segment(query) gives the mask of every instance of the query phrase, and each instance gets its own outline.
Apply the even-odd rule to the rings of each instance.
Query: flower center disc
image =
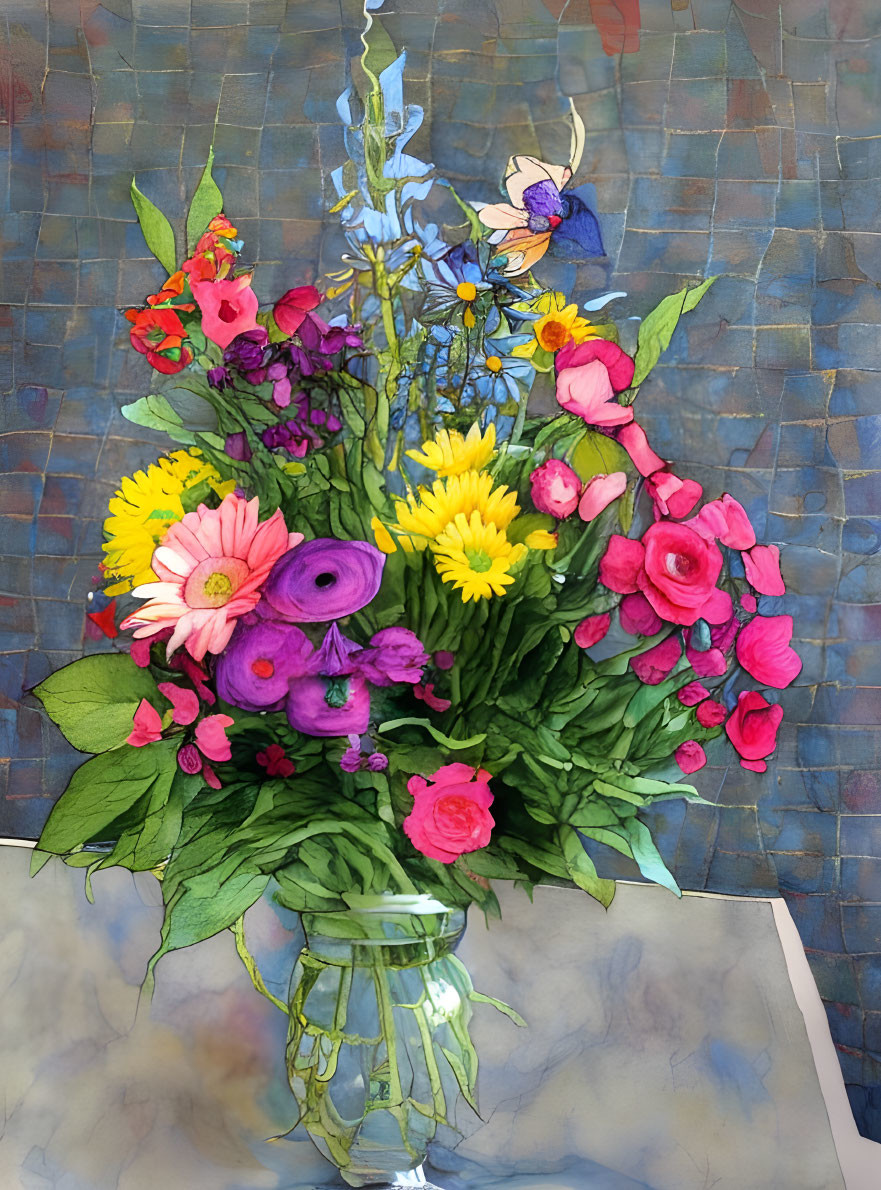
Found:
[[[462,282],[457,285],[456,293],[459,299],[463,301],[470,302],[475,300],[477,291],[475,285],[470,282]]]
[[[484,550],[478,549],[465,549],[465,555],[472,570],[477,573],[484,573],[490,570],[492,566],[492,560]]]
[[[685,554],[670,552],[665,557],[665,568],[670,575],[675,578],[684,578],[689,576],[695,568],[694,559]]]
[[[187,580],[184,589],[184,599],[190,608],[200,609],[221,607],[228,603],[249,573],[247,563],[237,558],[220,557],[205,559],[196,567]]]
[[[539,343],[543,349],[555,352],[564,346],[570,337],[569,332],[565,324],[555,320],[551,320],[544,323],[539,332]]]

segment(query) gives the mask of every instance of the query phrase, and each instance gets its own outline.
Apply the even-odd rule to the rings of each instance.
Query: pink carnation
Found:
[[[416,849],[428,857],[444,863],[452,863],[459,855],[480,849],[489,843],[494,822],[489,810],[493,797],[488,784],[492,774],[482,769],[477,770],[465,764],[456,762],[439,768],[428,780],[418,775],[410,778],[407,788],[414,799],[413,808],[402,827]]]

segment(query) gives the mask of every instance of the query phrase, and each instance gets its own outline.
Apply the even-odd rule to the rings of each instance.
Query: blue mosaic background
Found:
[[[729,755],[698,775],[701,791],[718,806],[671,807],[657,823],[663,846],[685,888],[784,895],[799,926],[828,1014],[860,1129],[881,1140],[881,693],[881,483],[879,479],[881,332],[879,68],[881,9],[873,0],[766,0],[503,0],[388,0],[382,22],[397,47],[407,46],[411,96],[429,116],[415,146],[469,197],[491,199],[511,151],[568,160],[568,133],[561,118],[572,96],[589,132],[578,181],[594,182],[609,262],[559,271],[558,281],[584,296],[620,287],[642,314],[685,280],[725,273],[686,324],[640,398],[640,415],[657,449],[714,495],[728,489],[747,506],[762,540],[779,543],[804,671],[782,700],[786,713],[778,750],[764,777],[728,765]],[[335,106],[363,21],[357,4],[309,0],[1,0],[6,23],[0,48],[0,139],[3,149],[0,300],[0,511],[0,828],[0,834],[35,836],[78,757],[21,694],[50,670],[99,645],[84,638],[86,600],[98,568],[103,511],[119,476],[155,458],[162,440],[125,422],[117,410],[153,383],[145,362],[130,349],[120,308],[142,300],[160,278],[134,223],[127,193],[131,175],[172,216],[182,217],[213,139],[228,212],[243,234],[263,301],[336,265],[340,245],[323,176],[344,157]],[[608,872],[632,878],[633,870],[609,861]]]

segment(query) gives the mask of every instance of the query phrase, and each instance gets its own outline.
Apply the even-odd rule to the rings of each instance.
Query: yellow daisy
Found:
[[[574,303],[567,304],[565,296],[559,292],[549,291],[528,305],[531,311],[543,315],[533,324],[534,336],[531,341],[513,348],[511,354],[523,358],[532,358],[539,348],[553,354],[572,340],[577,344],[596,337],[596,330],[590,322],[578,314],[578,306]]]
[[[510,570],[525,557],[527,550],[523,544],[513,545],[508,541],[504,531],[492,523],[484,523],[479,512],[475,510],[468,517],[459,512],[437,537],[431,546],[436,558],[436,567],[443,581],[449,583],[461,591],[463,602],[504,594],[506,587],[516,581]]]
[[[153,552],[172,523],[179,521],[185,512],[181,499],[182,493],[206,481],[221,499],[235,488],[235,480],[224,482],[214,467],[204,461],[196,449],[189,452],[181,450],[165,456],[132,476],[122,478],[120,488],[109,502],[109,517],[104,521],[105,542],[102,547],[105,553],[104,568],[111,585],[105,588],[107,594],[115,595],[156,580],[151,564]]]
[[[486,472],[467,471],[462,474],[435,481],[430,488],[420,487],[417,493],[397,502],[395,508],[397,523],[392,526],[393,531],[433,541],[460,513],[468,519],[476,511],[484,523],[492,523],[499,529],[505,529],[518,513],[517,494],[504,486],[492,489],[493,478]]]
[[[405,453],[418,463],[436,472],[440,478],[460,474],[467,471],[479,471],[488,464],[495,454],[495,427],[491,422],[482,434],[479,423],[475,422],[464,437],[458,430],[439,429],[433,439],[423,443],[422,452],[412,450]]]

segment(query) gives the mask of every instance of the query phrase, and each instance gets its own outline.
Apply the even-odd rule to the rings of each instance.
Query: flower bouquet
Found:
[[[603,311],[623,294],[578,303],[538,279],[543,258],[588,259],[604,255],[600,225],[584,193],[572,187],[584,131],[572,112],[572,158],[566,167],[519,155],[508,164],[501,203],[467,200],[405,148],[423,114],[402,101],[403,56],[379,69],[367,51],[363,107],[351,88],[339,100],[349,159],[332,173],[345,243],[341,270],[319,285],[301,282],[262,308],[208,160],[187,214],[185,249],[167,219],[133,183],[132,195],[145,240],[164,270],[157,292],[126,313],[132,345],[166,384],[122,411],[132,423],[165,431],[178,448],[121,482],[106,519],[105,591],[94,595],[90,621],[116,644],[55,672],[35,689],[47,712],[86,759],[53,809],[35,851],[35,869],[55,855],[91,873],[113,865],[157,874],[166,912],[147,980],[160,957],[229,929],[257,989],[290,1016],[287,1065],[302,1124],[351,1185],[366,1185],[418,1166],[438,1125],[454,1123],[458,1094],[474,1105],[477,1058],[467,1030],[473,1001],[497,1002],[475,991],[454,952],[469,905],[498,914],[492,881],[571,882],[607,906],[615,883],[599,874],[584,842],[630,855],[646,877],[679,893],[641,814],[663,798],[702,799],[682,778],[705,765],[705,743],[724,732],[745,768],[764,771],[783,712],[763,691],[785,687],[799,671],[790,617],[771,613],[783,589],[776,547],[759,545],[745,509],[727,493],[711,499],[653,451],[632,403],[683,317],[714,279],[666,298],[634,326]],[[269,990],[245,942],[245,914],[264,894],[302,915],[306,938],[286,1001]]]

